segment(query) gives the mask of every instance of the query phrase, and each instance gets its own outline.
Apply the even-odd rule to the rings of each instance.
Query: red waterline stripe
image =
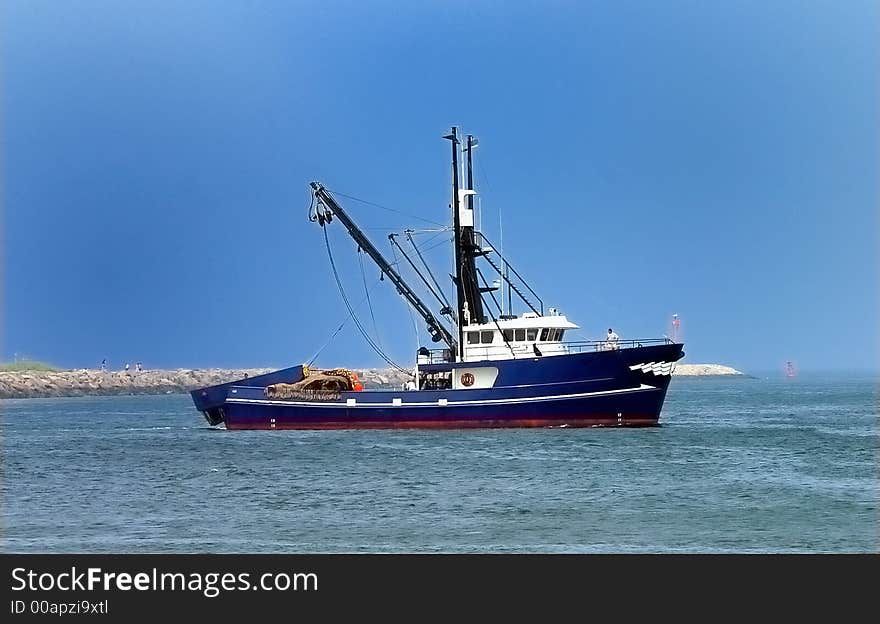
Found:
[[[528,428],[567,427],[575,428],[592,427],[645,427],[658,425],[658,418],[621,418],[613,417],[603,418],[591,417],[579,419],[523,419],[501,420],[446,420],[327,422],[295,423],[283,422],[272,425],[267,422],[257,422],[227,423],[226,428],[230,430],[324,430],[366,429],[462,429],[485,428]]]

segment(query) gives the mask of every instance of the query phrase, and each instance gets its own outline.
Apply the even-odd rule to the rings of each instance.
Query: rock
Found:
[[[242,379],[246,373],[250,377],[269,372],[269,369],[232,370],[228,369],[211,369],[196,371],[185,369],[174,371],[145,371],[141,372],[105,371],[79,369],[69,371],[47,372],[0,372],[0,398],[29,398],[92,395],[167,394],[186,391],[205,386]]]
[[[83,369],[53,372],[0,372],[0,399],[92,395],[166,394],[186,392],[198,388],[241,379],[246,375],[252,377],[269,372],[274,369],[262,368],[241,370],[223,369],[205,369],[151,370],[138,373],[110,372]],[[357,372],[365,387],[376,389],[400,389],[410,378],[408,374],[394,369],[364,369]],[[675,376],[694,376],[698,377],[721,376],[744,378],[749,376],[733,368],[716,364],[678,364],[674,372]]]
[[[675,369],[672,375],[679,376],[746,376],[745,374],[731,367],[715,364],[677,364]]]

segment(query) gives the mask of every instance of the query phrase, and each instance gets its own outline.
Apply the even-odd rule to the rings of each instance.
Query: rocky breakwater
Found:
[[[129,371],[106,371],[84,369],[61,371],[30,371],[0,372],[0,399],[84,396],[184,393],[202,387],[224,383],[269,372],[274,369],[261,368],[257,369],[192,369]],[[374,368],[354,369],[366,389],[401,389],[409,378],[405,373],[392,369]],[[685,377],[707,377],[714,376],[749,377],[736,369],[716,364],[678,364],[673,375]]]
[[[199,388],[243,379],[270,372],[276,369],[261,368],[257,369],[189,369],[130,371],[104,371],[89,369],[81,369],[61,371],[30,371],[0,372],[0,399],[39,398],[90,396],[166,394],[183,393]],[[352,369],[357,374],[366,389],[387,389],[402,388],[408,378],[401,372],[391,369]]]
[[[717,364],[684,364],[678,363],[673,373],[674,376],[733,376],[748,377],[748,375],[731,367]]]
[[[0,372],[0,398],[28,398],[74,396],[126,395],[141,394],[166,394],[187,392],[197,388],[226,382],[268,372],[272,369],[192,369],[129,371],[107,371],[79,369],[64,371],[32,371]]]

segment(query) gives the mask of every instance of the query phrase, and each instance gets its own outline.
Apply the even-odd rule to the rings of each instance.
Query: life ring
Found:
[[[472,386],[475,382],[475,378],[473,374],[468,372],[462,374],[460,379],[463,386],[468,387]]]

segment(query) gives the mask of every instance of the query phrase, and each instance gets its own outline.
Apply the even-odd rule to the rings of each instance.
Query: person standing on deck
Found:
[[[610,350],[614,350],[619,348],[618,344],[619,336],[614,332],[612,328],[609,328],[606,339],[606,349]]]

